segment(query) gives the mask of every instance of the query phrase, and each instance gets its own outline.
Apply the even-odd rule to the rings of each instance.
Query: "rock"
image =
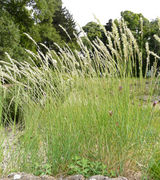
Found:
[[[123,177],[114,178],[110,178],[106,176],[98,175],[96,175],[91,177],[87,180],[129,180],[127,178]]]
[[[0,180],[56,180],[56,178],[53,178],[55,177],[45,175],[41,176],[35,176],[31,174],[21,173],[10,173],[12,174],[8,175],[8,178],[1,178]],[[87,179],[89,180],[128,180],[127,178],[123,177],[114,178],[110,178],[106,176],[100,175],[94,175],[96,176],[91,176],[91,177]],[[70,176],[63,178],[58,178],[58,180],[85,180],[85,178],[81,175],[72,175],[74,176]]]
[[[96,175],[95,176],[91,176],[91,177],[87,179],[89,180],[106,180],[110,179],[106,176],[100,175]]]
[[[15,176],[14,174],[14,179],[17,180],[21,179],[22,176],[18,174],[16,174]]]
[[[41,180],[55,180],[57,179],[51,176],[45,175],[43,175],[42,177],[41,175]]]
[[[11,173],[11,174],[7,176],[9,177],[1,180],[56,180],[54,177],[46,175],[40,176],[39,177],[37,176],[31,175],[33,174],[19,173]]]
[[[129,180],[127,178],[123,177],[119,177],[115,178],[110,178],[107,180]]]
[[[41,178],[33,175],[32,174],[20,173],[10,173],[12,174],[8,175],[8,180],[41,180]]]
[[[58,180],[85,180],[85,178],[81,175],[72,175],[74,176],[69,176],[65,178],[61,178]]]

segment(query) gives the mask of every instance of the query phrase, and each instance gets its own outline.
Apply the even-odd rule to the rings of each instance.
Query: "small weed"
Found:
[[[87,177],[100,174],[101,175],[109,176],[109,175],[113,177],[114,176],[116,176],[116,172],[108,173],[107,168],[108,167],[100,162],[96,161],[91,161],[85,158],[82,158],[78,156],[77,156],[73,158],[72,164],[70,164],[69,169],[68,175],[69,173],[69,175],[74,174],[80,174],[84,176],[85,177]]]
[[[46,164],[42,165],[36,163],[35,165],[34,163],[34,175],[38,176],[47,175],[51,175],[52,173],[52,169],[50,164]]]

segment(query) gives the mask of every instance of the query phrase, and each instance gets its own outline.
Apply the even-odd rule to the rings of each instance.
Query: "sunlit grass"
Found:
[[[68,94],[58,106],[50,96],[44,107],[36,103],[31,103],[24,113],[25,127],[17,145],[17,152],[12,152],[13,158],[11,162],[9,162],[8,171],[22,171],[35,173],[47,163],[51,169],[51,174],[67,173],[69,165],[74,157],[77,156],[84,157],[92,161],[100,161],[106,165],[109,173],[112,169],[119,174],[124,175],[130,170],[143,170],[147,165],[156,147],[159,147],[159,116],[156,115],[157,112],[150,101],[147,105],[138,98],[136,91],[136,89],[141,90],[146,87],[142,82],[141,86],[136,87],[136,84],[139,84],[139,80],[123,79],[125,80],[111,80],[95,78],[87,80],[82,79],[78,79],[69,95]]]
[[[45,56],[40,50],[37,54],[29,51],[31,62],[18,62],[14,60],[8,55],[10,62],[1,62],[0,75],[2,82],[0,99],[1,97],[0,115],[2,122],[1,128],[4,129],[5,122],[9,122],[9,128],[13,129],[12,134],[18,133],[13,147],[11,144],[8,150],[10,156],[5,169],[0,170],[3,173],[18,171],[33,173],[37,175],[42,174],[49,174],[54,175],[61,174],[67,174],[73,158],[77,156],[92,161],[99,161],[106,165],[109,173],[113,171],[118,175],[128,176],[129,171],[143,171],[148,168],[148,164],[155,152],[159,146],[159,104],[153,105],[153,99],[159,95],[158,88],[159,77],[154,76],[149,79],[142,78],[142,54],[131,32],[123,21],[119,24],[120,32],[114,23],[112,33],[105,32],[109,43],[105,45],[98,39],[94,42],[87,41],[92,45],[92,51],[87,48],[79,37],[76,37],[83,55],[81,57],[77,51],[72,52],[68,47],[59,50],[58,54],[48,49],[43,45],[48,51]],[[0,141],[1,145],[7,137],[1,135]],[[139,78],[136,78],[137,72],[137,61],[139,65]],[[5,87],[4,80],[12,85],[9,87]],[[5,158],[1,155],[0,162],[3,162]],[[2,148],[0,148],[0,154],[4,154]],[[154,54],[148,50],[148,54]],[[17,119],[22,120],[20,121],[16,124]]]

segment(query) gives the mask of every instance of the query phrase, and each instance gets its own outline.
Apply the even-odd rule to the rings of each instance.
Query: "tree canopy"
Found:
[[[98,37],[100,39],[102,39],[103,34],[103,30],[101,29],[100,25],[94,22],[90,22],[86,24],[83,28],[84,32],[87,34],[88,38],[92,41],[96,39]]]
[[[151,51],[156,52],[156,54],[160,55],[160,44],[154,37],[155,34],[160,35],[160,30],[158,24],[158,19],[157,19],[150,21],[146,18],[140,13],[139,14],[129,11],[125,11],[121,12],[121,20],[122,18],[125,22],[127,26],[131,31],[135,38],[142,53],[143,65],[143,74],[145,73],[147,57],[146,46],[147,41],[149,43],[149,47]],[[105,44],[107,44],[107,40],[106,36],[103,31],[100,25],[96,23],[92,22],[88,22],[83,28],[83,29],[86,33],[88,37],[91,41],[95,40],[97,37]],[[117,26],[118,29],[119,27],[119,20],[115,19],[115,20],[110,19],[104,26],[104,29],[105,27],[106,31],[112,31],[112,22],[114,22]],[[150,69],[153,64],[155,59],[153,58],[155,57],[150,57],[150,61],[149,63],[150,65],[149,67]],[[158,61],[158,66],[160,66],[160,61]]]
[[[66,8],[62,8],[62,0],[20,0],[22,1],[16,0],[0,0],[0,23],[1,27],[0,32],[0,59],[4,59],[4,52],[6,51],[13,57],[20,60],[24,58],[24,48],[34,51],[36,51],[36,48],[34,44],[24,33],[28,33],[37,43],[43,43],[51,49],[55,48],[54,43],[56,43],[62,46],[66,43],[69,43],[71,40],[67,38],[66,34],[60,29],[59,24],[61,24],[66,30],[73,39],[71,44],[74,44],[76,42],[73,35],[73,31],[77,32],[76,25],[72,16]]]
[[[125,12],[121,12],[121,16],[127,24],[128,27],[132,32],[137,41],[138,44],[141,49],[142,53],[143,63],[143,74],[144,74],[146,66],[146,58],[147,54],[146,49],[146,42],[148,42],[151,51],[156,52],[156,54],[160,55],[160,49],[159,51],[160,45],[160,43],[156,41],[156,40],[154,37],[155,34],[160,35],[160,32],[157,19],[150,21],[141,14],[137,14],[130,11],[123,11]],[[148,68],[151,68],[151,65],[152,67],[155,60],[153,57],[150,57],[150,63],[149,61],[150,67]],[[160,62],[157,63],[160,65]]]
[[[76,24],[73,17],[70,13],[63,5],[62,0],[0,0],[0,60],[6,60],[5,52],[7,52],[14,58],[20,61],[22,60],[26,60],[27,57],[24,49],[28,49],[34,52],[37,50],[35,44],[23,33],[28,33],[38,44],[41,43],[45,44],[50,49],[58,50],[54,43],[56,43],[60,46],[64,46],[66,43],[72,49],[77,48],[77,40],[74,34],[78,35],[78,32],[76,28]],[[154,34],[160,35],[160,30],[158,24],[158,19],[150,21],[146,18],[140,13],[136,13],[129,11],[121,11],[121,17],[126,23],[128,27],[132,32],[142,52],[143,64],[143,70],[146,66],[146,60],[147,54],[145,46],[147,41],[149,44],[150,50],[160,55],[160,43],[155,40]],[[97,23],[93,22],[88,22],[83,28],[89,39],[93,42],[97,38],[101,39],[104,44],[107,44],[107,39],[102,27],[102,26]],[[112,32],[112,22],[118,25],[118,19],[112,20],[111,18],[103,27],[108,31]],[[150,57],[150,66],[152,66],[154,61],[154,57]],[[81,38],[85,41],[85,39]]]

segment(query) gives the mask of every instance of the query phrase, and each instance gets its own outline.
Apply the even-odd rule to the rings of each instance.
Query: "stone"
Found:
[[[100,175],[96,175],[95,176],[91,176],[91,177],[87,179],[89,180],[106,180],[110,179],[106,176]]]
[[[45,175],[43,175],[42,177],[41,175],[41,180],[55,180],[57,179],[51,176]]]
[[[31,174],[27,174],[22,172],[23,173],[11,173],[10,176],[9,174],[7,178],[0,178],[0,180],[55,180],[57,179],[51,176],[46,175],[40,176],[35,176]],[[100,175],[94,175],[96,176],[92,176],[87,179],[90,180],[128,180],[128,179],[124,177],[110,178],[106,176]],[[63,178],[58,178],[58,180],[85,180],[85,178],[81,175],[72,175],[74,176],[69,176],[64,178],[62,177]]]
[[[72,175],[74,176],[69,176],[65,178],[60,178],[59,180],[61,179],[66,180],[85,180],[85,178],[81,175]]]
[[[119,177],[115,178],[110,178],[107,180],[129,180],[127,178],[123,177]]]
[[[13,179],[16,180],[22,179],[21,178],[22,176],[18,174],[14,175]]]
[[[100,175],[94,175],[96,176],[92,176],[87,180],[128,180],[128,179],[124,177],[110,178],[106,176]]]
[[[32,174],[20,173],[10,173],[12,174],[8,175],[8,179],[11,180],[41,180],[41,178],[33,175]]]

